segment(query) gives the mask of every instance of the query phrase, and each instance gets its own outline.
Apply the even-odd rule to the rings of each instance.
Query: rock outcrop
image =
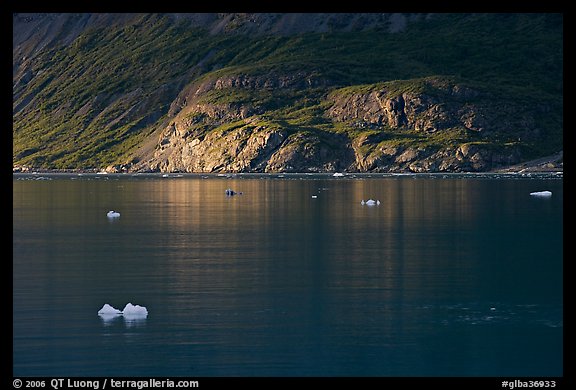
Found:
[[[535,127],[534,115],[538,113],[526,107],[496,98],[488,94],[443,78],[428,78],[416,82],[417,91],[401,92],[402,87],[406,88],[415,83],[411,80],[394,83],[395,90],[385,83],[380,88],[377,84],[370,92],[346,93],[335,93],[332,98],[333,104],[327,112],[328,117],[340,122],[353,121],[360,127],[377,127],[402,128],[419,132],[432,133],[451,128],[460,127],[471,131],[486,133],[513,130],[516,136],[532,138],[538,135],[538,131]]]
[[[534,117],[535,113],[519,105],[496,99],[484,92],[445,78],[432,78],[391,83],[376,84],[367,90],[355,92],[347,88],[334,90],[328,97],[323,114],[324,119],[347,126],[348,131],[340,133],[299,128],[283,125],[282,121],[270,121],[265,118],[266,107],[255,105],[247,98],[244,102],[224,103],[207,99],[214,91],[263,90],[267,88],[286,89],[303,88],[317,84],[308,82],[305,73],[288,76],[250,77],[243,75],[205,81],[190,86],[176,99],[171,108],[175,118],[162,131],[152,158],[143,161],[134,169],[168,172],[331,172],[342,170],[356,172],[441,172],[484,171],[518,163],[522,159],[521,149],[515,138],[537,137],[538,133]],[[500,135],[508,137],[511,142],[495,144],[491,139]],[[451,143],[439,142],[444,132],[455,139]]]
[[[229,75],[193,83],[185,88],[174,101],[169,111],[174,117],[161,133],[152,158],[140,162],[134,169],[157,171],[200,172],[293,172],[304,171],[313,172],[330,171],[348,167],[351,154],[348,137],[327,132],[320,133],[297,130],[283,126],[277,121],[269,121],[259,116],[276,104],[260,96],[267,91],[272,91],[277,97],[284,89],[289,96],[296,91],[328,86],[330,81],[302,71],[286,74],[271,73],[259,75]],[[236,99],[228,99],[231,94],[237,94]]]
[[[241,120],[237,126],[230,126],[230,128],[211,131],[206,134],[182,133],[178,131],[175,124],[170,125],[164,133],[150,168],[154,170],[173,172],[234,172],[265,171],[267,160],[285,140],[287,136],[286,131],[265,126],[253,126]]]

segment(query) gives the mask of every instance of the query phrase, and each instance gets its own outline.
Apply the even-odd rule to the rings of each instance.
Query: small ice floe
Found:
[[[110,218],[116,218],[120,217],[120,213],[112,210],[111,210],[107,213],[107,217]]]
[[[121,315],[122,313],[123,312],[115,308],[108,304],[104,304],[103,306],[98,312],[99,315]]]
[[[344,175],[343,173],[337,172],[332,175],[334,177],[343,177]]]
[[[361,203],[363,205],[372,206],[376,205],[380,205],[380,201],[378,200],[376,200],[370,199],[366,201],[362,200]]]
[[[117,309],[106,303],[98,312],[98,315],[105,317],[116,316],[122,315],[126,317],[134,318],[138,317],[139,318],[145,318],[148,314],[147,308],[139,305],[134,305],[129,303],[125,306],[123,312]]]
[[[125,317],[129,316],[130,317],[144,317],[148,315],[148,313],[147,308],[139,305],[133,305],[129,303],[123,308],[125,309],[121,312]]]
[[[553,194],[552,193],[551,191],[539,191],[537,192],[531,192],[530,194],[531,196],[544,197],[549,197]]]

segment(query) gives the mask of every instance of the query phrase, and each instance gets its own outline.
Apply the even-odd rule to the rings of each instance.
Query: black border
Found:
[[[186,5],[180,2],[169,4],[150,4],[101,1],[97,2],[69,4],[65,5],[48,2],[37,4],[28,2],[10,3],[10,13],[4,12],[4,29],[12,29],[12,12],[139,12],[181,12],[185,11],[204,12],[247,12],[320,12],[333,11],[336,6],[336,12],[394,12],[398,11],[437,12],[464,12],[468,11],[481,12],[561,12],[565,20],[569,14],[565,12],[566,2],[556,4],[551,2],[509,4],[498,2],[496,8],[490,3],[473,4],[462,2],[456,4],[438,3],[430,2],[424,5],[412,3],[371,3],[349,2],[345,4],[331,3],[328,8],[324,5],[292,1],[288,3],[269,2],[262,4],[251,2],[215,2],[211,3],[191,2]],[[537,381],[555,381],[555,388],[574,388],[576,384],[571,367],[573,353],[574,337],[571,332],[571,317],[564,315],[564,377],[535,377],[531,378],[501,377],[223,377],[219,378],[205,377],[191,378],[169,377],[159,377],[154,379],[189,380],[197,380],[202,388],[214,388],[240,386],[259,386],[267,388],[272,386],[297,385],[363,387],[382,386],[390,386],[394,389],[418,387],[423,388],[440,386],[444,389],[463,389],[474,387],[487,389],[502,388],[502,381],[508,380]],[[570,278],[572,266],[569,260],[565,262],[564,284],[565,288],[565,313],[571,313],[573,292],[566,294],[567,290],[572,286]],[[3,377],[7,378],[10,388],[14,388],[14,379],[44,381],[48,389],[51,377],[36,377],[32,378],[14,377],[12,371],[12,364],[3,364]],[[10,272],[5,273],[7,281],[3,284],[11,291],[6,296],[12,297],[12,262],[10,262]],[[565,58],[564,84],[570,85],[572,66],[566,66]],[[563,174],[569,181],[572,156],[566,153],[567,168]],[[3,362],[13,362],[12,348],[6,348],[7,355]],[[566,201],[565,215],[571,216],[573,205]],[[11,153],[5,153],[7,167],[11,166]],[[571,26],[571,20],[566,20],[564,26],[565,34]],[[564,132],[565,139],[570,140],[574,131]],[[146,380],[145,376],[136,378],[113,378],[128,380]],[[568,53],[574,50],[572,46],[563,41]],[[102,381],[103,377],[86,378],[81,379]],[[3,345],[12,347],[13,337]],[[6,56],[6,73],[8,76],[8,56]],[[571,107],[570,102],[565,100],[565,107]],[[5,117],[8,126],[8,112]],[[8,79],[5,87],[8,92]],[[10,299],[11,309],[14,302]],[[9,37],[9,30],[4,35]],[[570,33],[564,35],[571,38]]]

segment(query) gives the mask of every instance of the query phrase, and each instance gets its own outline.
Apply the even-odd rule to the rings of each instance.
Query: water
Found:
[[[158,175],[51,175],[18,175],[13,182],[13,375],[18,376],[415,376],[561,376],[563,372],[563,181],[552,176],[507,178],[462,175],[434,176],[331,177],[324,175],[260,175],[162,177]],[[121,310],[127,302],[148,307],[147,319],[103,321],[96,313],[106,302]],[[548,199],[530,197],[530,191],[552,190]],[[379,199],[380,206],[361,206],[360,200]],[[225,188],[244,192],[241,196],[225,197]],[[115,221],[105,217],[109,209],[122,213]]]

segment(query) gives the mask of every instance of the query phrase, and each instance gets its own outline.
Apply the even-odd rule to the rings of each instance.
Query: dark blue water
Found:
[[[563,372],[563,181],[556,177],[521,178],[410,176],[343,178],[309,175],[207,177],[197,176],[178,177],[110,175],[57,175],[38,180],[39,175],[19,175],[13,180],[13,372],[15,376],[524,376],[561,376]],[[121,310],[128,302],[145,306],[149,312],[147,319],[101,318],[96,314],[105,302]],[[551,190],[551,198],[534,198],[529,192]],[[118,210],[122,217],[112,221],[106,217],[107,210]],[[380,200],[378,207],[359,204],[369,198]],[[227,187],[244,193],[233,197],[224,196]]]

